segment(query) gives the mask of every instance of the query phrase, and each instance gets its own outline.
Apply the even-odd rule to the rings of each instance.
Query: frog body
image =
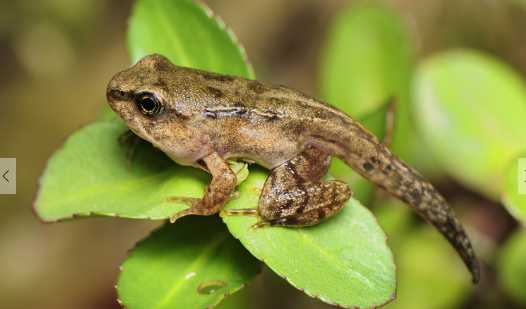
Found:
[[[388,148],[360,124],[344,113],[318,100],[286,87],[266,84],[258,81],[176,66],[163,56],[155,54],[145,57],[132,67],[116,74],[107,85],[107,96],[110,106],[126,123],[130,130],[162,151],[177,163],[203,169],[213,176],[202,199],[183,199],[192,206],[174,215],[174,219],[187,215],[209,215],[217,213],[235,192],[236,176],[225,161],[232,159],[239,159],[257,163],[271,170],[262,190],[257,210],[240,212],[257,214],[261,221],[258,225],[297,227],[314,225],[338,213],[352,194],[347,184],[337,180],[323,181],[322,177],[326,174],[332,156],[338,157],[364,177],[386,191],[410,205],[422,217],[437,228],[455,248],[471,272],[475,283],[479,278],[479,267],[469,239],[453,211],[436,189],[417,172],[391,153]]]

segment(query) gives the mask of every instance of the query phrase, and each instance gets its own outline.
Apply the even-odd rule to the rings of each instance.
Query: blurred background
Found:
[[[160,223],[106,218],[92,218],[52,224],[41,224],[32,211],[32,203],[45,162],[72,132],[93,120],[105,102],[105,85],[113,74],[130,64],[125,41],[125,32],[132,1],[86,0],[64,0],[16,1],[0,0],[0,157],[17,157],[17,196],[0,196],[0,308],[119,308],[114,287],[120,262],[125,258],[127,249]],[[437,233],[426,227],[402,206],[382,204],[375,207],[397,259],[399,280],[398,299],[391,308],[525,308],[526,284],[522,296],[502,281],[498,257],[502,248],[519,228],[516,220],[496,201],[463,185],[447,175],[436,178],[431,170],[428,175],[457,209],[473,238],[485,264],[483,282],[475,287],[471,285],[464,269],[456,264],[455,254]],[[320,66],[331,23],[339,12],[353,4],[350,0],[288,0],[244,1],[211,0],[205,1],[234,31],[245,48],[259,79],[287,85],[313,95],[319,95]],[[394,0],[386,2],[402,20],[412,41],[416,61],[440,51],[456,47],[472,48],[497,57],[521,75],[526,75],[526,2],[497,0]],[[308,298],[266,269],[239,297],[250,297],[250,308],[331,308],[318,301]],[[522,282],[526,280],[526,271],[523,267]]]

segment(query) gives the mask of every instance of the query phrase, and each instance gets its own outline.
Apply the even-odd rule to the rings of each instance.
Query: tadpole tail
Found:
[[[389,149],[374,136],[359,124],[351,120],[339,132],[339,143],[335,144],[336,154],[361,175],[409,205],[425,220],[435,226],[446,238],[456,250],[471,273],[473,282],[477,283],[480,278],[480,272],[479,265],[470,241],[464,229],[452,210],[440,193],[416,171],[407,165],[400,159],[391,153]],[[343,137],[344,143],[341,143]]]

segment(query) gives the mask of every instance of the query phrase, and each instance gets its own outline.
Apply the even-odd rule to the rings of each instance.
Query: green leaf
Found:
[[[507,241],[502,250],[498,260],[498,268],[499,280],[506,292],[516,300],[526,305],[526,294],[524,293],[526,285],[526,229],[518,231]]]
[[[520,157],[512,161],[513,162],[508,169],[507,173],[505,189],[501,199],[508,211],[518,220],[519,220],[526,225],[526,153]]]
[[[49,161],[40,183],[40,188],[35,205],[37,214],[45,221],[54,221],[75,216],[101,215],[148,219],[163,219],[188,206],[182,204],[168,201],[169,196],[200,197],[209,178],[207,174],[197,169],[179,166],[160,152],[155,150],[148,144],[140,144],[131,163],[126,160],[127,147],[118,143],[119,136],[127,130],[122,123],[98,122],[86,127],[70,136],[61,149],[57,151]]]
[[[254,256],[263,261],[275,272],[286,279],[294,286],[309,295],[331,304],[335,304],[347,308],[367,308],[379,306],[393,299],[395,290],[395,268],[392,255],[386,244],[386,238],[372,214],[355,200],[350,200],[342,211],[334,217],[319,225],[308,228],[291,228],[267,227],[254,229],[250,227],[258,220],[254,217],[232,216],[223,215],[223,219],[231,232]],[[240,197],[227,204],[227,209],[246,208],[255,208],[267,174],[261,168],[252,168],[250,176],[240,187]]]
[[[100,215],[142,219],[164,219],[188,206],[168,200],[172,196],[202,197],[203,191],[210,178],[206,173],[195,168],[179,166],[161,152],[154,149],[150,144],[144,143],[139,144],[131,161],[126,160],[129,145],[120,145],[118,139],[127,129],[121,122],[97,122],[82,129],[70,136],[64,145],[50,160],[41,181],[41,187],[35,203],[37,214],[45,221],[53,221],[79,216]],[[231,167],[237,174],[239,183],[248,177],[247,163],[231,162]]]
[[[404,159],[410,159],[412,143],[415,139],[413,126],[410,120],[410,86],[413,69],[414,57],[413,47],[403,21],[394,10],[384,5],[361,2],[363,5],[354,5],[341,12],[334,21],[329,30],[328,39],[323,52],[320,79],[320,91],[323,99],[338,107],[355,118],[359,118],[383,105],[389,98],[396,97],[397,105],[397,111],[395,119],[395,129],[392,149]]]
[[[320,81],[321,95],[324,99],[338,107],[354,117],[360,117],[374,110],[385,102],[389,97],[397,96],[404,104],[408,104],[409,86],[413,60],[412,49],[401,20],[395,13],[386,7],[378,5],[364,5],[362,6],[352,6],[340,13],[335,19],[329,30],[328,39],[323,52]]]
[[[186,168],[177,165],[160,153],[154,152],[150,146],[144,145],[139,148],[131,165],[124,160],[127,149],[117,143],[118,136],[126,130],[121,123],[99,122],[85,128],[70,137],[62,148],[50,161],[42,181],[42,187],[36,203],[36,211],[43,220],[52,221],[71,217],[75,215],[115,215],[123,217],[163,219],[188,206],[167,201],[170,196],[186,196],[201,197],[209,176],[194,168]],[[391,299],[395,286],[394,267],[391,254],[385,243],[385,236],[370,213],[354,200],[336,217],[314,228],[297,229],[277,228],[264,228],[255,231],[248,229],[255,219],[239,217],[225,218],[231,232],[241,240],[254,239],[251,243],[242,242],[257,257],[263,260],[279,274],[288,278],[292,284],[325,301],[346,306],[368,307],[384,303]],[[262,185],[269,173],[255,167],[247,179],[239,188],[240,197],[230,202],[236,208],[256,207]],[[317,270],[323,266],[325,270],[323,277]],[[300,250],[296,250],[299,243],[305,246]],[[332,284],[337,284],[340,288],[334,289]]]
[[[128,35],[128,45],[133,63],[148,54],[157,53],[162,54],[178,65],[211,71],[219,73],[254,78],[253,68],[247,63],[245,52],[233,34],[218,17],[214,16],[209,8],[190,0],[138,0],[134,7],[129,26]]]
[[[432,227],[425,227],[419,230],[414,230],[410,233],[405,233],[403,239],[398,238],[396,252],[399,280],[399,285],[397,291],[397,299],[385,308],[391,309],[419,309],[423,308],[438,309],[457,308],[468,297],[472,288],[469,275],[465,270],[461,260],[456,257],[456,253],[442,237]]]
[[[459,181],[495,200],[503,190],[505,172],[512,159],[516,158],[526,147],[525,123],[526,115],[526,90],[520,76],[509,67],[498,60],[477,52],[465,50],[456,50],[437,55],[423,62],[419,68],[415,81],[415,109],[420,130],[429,142],[430,152],[434,153],[447,171]]]
[[[217,217],[188,217],[182,219],[175,224],[166,224],[138,244],[132,251],[121,267],[121,272],[117,285],[117,289],[121,303],[129,309],[208,308],[215,306],[226,296],[239,290],[260,271],[260,263],[255,259],[231,236]]]

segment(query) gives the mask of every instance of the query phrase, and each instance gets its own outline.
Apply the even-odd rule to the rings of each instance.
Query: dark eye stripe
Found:
[[[118,89],[111,89],[108,95],[112,98],[116,100],[127,100],[130,98],[130,94],[122,90]]]

